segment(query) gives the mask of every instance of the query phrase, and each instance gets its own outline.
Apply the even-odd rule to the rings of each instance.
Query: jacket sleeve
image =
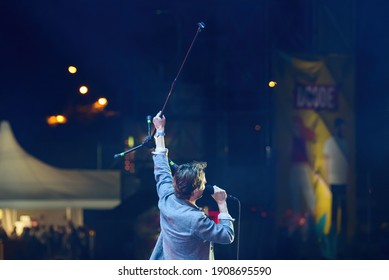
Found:
[[[234,234],[233,219],[228,214],[219,218],[220,223],[217,224],[203,213],[202,212],[193,219],[192,224],[193,234],[199,238],[203,240],[211,241],[212,242],[222,244],[231,244],[234,240]]]
[[[170,167],[168,163],[167,153],[167,149],[163,150],[165,151],[154,152],[153,154],[154,168],[154,173],[156,184],[157,192],[159,199],[167,195],[174,193],[173,182],[173,178],[172,176]]]

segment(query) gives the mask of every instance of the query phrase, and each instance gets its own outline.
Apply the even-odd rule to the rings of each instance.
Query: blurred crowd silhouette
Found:
[[[3,249],[3,258],[10,260],[21,260],[26,259],[30,260],[71,259],[89,259],[93,258],[94,238],[94,232],[83,226],[75,226],[71,221],[67,225],[53,226],[39,225],[32,227],[25,227],[21,235],[17,235],[15,227],[11,234],[8,235],[0,223],[0,239]]]

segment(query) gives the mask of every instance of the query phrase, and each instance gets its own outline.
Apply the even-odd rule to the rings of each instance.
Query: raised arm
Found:
[[[154,174],[156,182],[157,192],[160,199],[165,196],[174,193],[173,184],[173,180],[170,167],[168,163],[167,155],[168,151],[165,146],[164,136],[165,132],[164,133],[166,121],[165,116],[161,116],[161,111],[153,119],[153,123],[156,130],[155,139],[156,148],[153,153],[154,169]]]
[[[156,130],[155,139],[156,148],[156,152],[159,150],[164,150],[166,149],[164,140],[165,132],[166,118],[163,116],[161,116],[161,111],[157,113],[157,114],[153,119],[153,123]]]

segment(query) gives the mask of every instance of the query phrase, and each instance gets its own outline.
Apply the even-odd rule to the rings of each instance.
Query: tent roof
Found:
[[[0,124],[0,208],[23,208],[27,209],[38,208],[58,208],[71,207],[88,208],[92,209],[97,208],[112,208],[116,206],[120,203],[120,171],[78,170],[63,169],[50,166],[28,154],[17,142],[15,138],[9,123],[3,120]]]

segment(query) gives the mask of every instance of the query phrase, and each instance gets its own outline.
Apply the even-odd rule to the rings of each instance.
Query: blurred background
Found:
[[[198,35],[164,112],[167,119],[166,138],[170,158],[178,164],[194,160],[208,161],[207,182],[221,186],[241,201],[229,201],[230,213],[237,218],[236,231],[240,233],[232,245],[215,247],[215,257],[219,259],[262,259],[325,259],[329,257],[323,251],[323,239],[315,233],[306,237],[291,237],[279,218],[280,189],[276,179],[285,176],[277,171],[277,137],[283,137],[276,122],[278,111],[277,95],[283,92],[275,90],[281,83],[274,75],[274,54],[281,53],[291,55],[325,57],[331,55],[346,56],[352,60],[353,85],[351,106],[354,148],[353,217],[349,238],[350,246],[341,258],[352,259],[386,259],[389,253],[388,168],[386,163],[389,155],[388,141],[389,99],[385,85],[389,75],[388,32],[387,1],[336,0],[267,0],[161,1],[151,0],[19,1],[1,0],[0,8],[0,120],[8,122],[16,140],[25,152],[18,162],[26,160],[26,154],[59,171],[74,170],[89,170],[115,172],[114,204],[106,207],[93,207],[80,203],[73,208],[71,203],[55,207],[0,204],[0,217],[7,232],[8,242],[3,241],[2,257],[6,259],[41,258],[148,259],[159,230],[159,221],[150,148],[144,147],[115,160],[114,155],[142,143],[148,131],[146,116],[154,116],[162,107],[201,20],[207,27]],[[10,221],[21,221],[24,216],[29,216],[27,224],[40,235],[40,241],[29,245],[12,242]],[[13,173],[1,172],[0,188],[7,188],[6,174],[21,180],[39,180],[39,173],[18,173],[18,165],[13,165]],[[204,197],[201,202],[212,215],[216,205]],[[26,246],[39,246],[41,254],[31,254]],[[0,169],[10,163],[7,157],[2,156]]]

